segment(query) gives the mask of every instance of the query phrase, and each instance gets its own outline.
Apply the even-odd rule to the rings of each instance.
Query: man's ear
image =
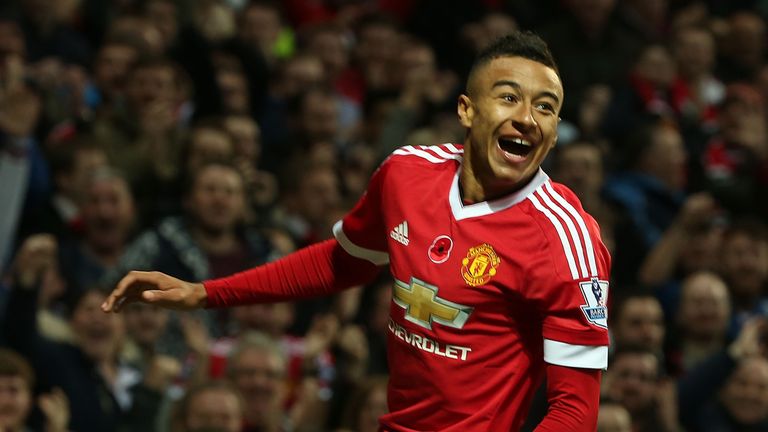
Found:
[[[458,99],[457,111],[461,125],[466,128],[471,128],[472,122],[474,115],[474,109],[473,104],[470,98],[466,94],[461,94]]]

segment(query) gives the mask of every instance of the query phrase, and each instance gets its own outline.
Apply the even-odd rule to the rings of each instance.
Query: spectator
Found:
[[[57,145],[50,152],[49,160],[54,188],[53,195],[41,208],[30,210],[29,217],[22,226],[20,233],[23,237],[36,232],[45,232],[50,233],[61,239],[82,234],[82,220],[79,207],[82,202],[81,193],[91,172],[107,165],[107,158],[105,153],[99,145],[87,139],[79,139],[72,142],[64,142]]]
[[[645,257],[638,274],[638,282],[651,289],[658,296],[667,315],[671,316],[677,313],[681,280],[692,273],[699,271],[718,271],[718,258],[722,234],[724,228],[721,213],[712,197],[706,193],[697,193],[688,197],[672,223],[664,232],[662,236]]]
[[[614,354],[605,377],[605,391],[606,395],[621,404],[629,411],[632,421],[632,429],[643,432],[658,431],[670,431],[664,428],[657,397],[661,378],[661,366],[657,357],[652,351],[632,348],[617,350]]]
[[[758,221],[745,220],[735,223],[726,230],[724,234],[719,259],[721,275],[728,285],[732,301],[733,308],[732,335],[752,315],[764,315],[768,307],[765,288],[768,281],[768,237],[765,224]]]
[[[768,360],[761,357],[754,357],[743,360],[727,381],[720,394],[720,402],[725,411],[725,416],[721,411],[719,419],[716,413],[711,413],[711,417],[706,420],[704,430],[759,431],[768,429]]]
[[[768,213],[768,206],[758,197],[768,184],[767,168],[768,164],[768,135],[765,114],[765,102],[755,88],[746,84],[732,84],[727,87],[725,98],[720,108],[718,119],[719,129],[707,142],[702,155],[703,170],[707,188],[722,206],[735,216],[752,215],[765,217]]]
[[[620,404],[609,400],[600,403],[597,428],[597,432],[632,432],[632,424],[629,412]]]
[[[142,376],[134,370],[118,362],[118,352],[124,331],[122,317],[107,316],[100,312],[99,305],[105,300],[105,294],[96,290],[85,290],[74,303],[69,321],[74,339],[73,344],[52,341],[40,334],[36,320],[39,277],[55,259],[55,244],[52,238],[43,235],[29,238],[20,249],[14,266],[16,284],[12,286],[7,311],[2,321],[2,331],[9,345],[30,359],[42,388],[60,387],[67,396],[71,413],[68,427],[72,430],[87,431],[115,430],[119,427],[145,428],[155,417],[157,404],[156,389],[168,384],[167,380],[142,383]]]
[[[614,308],[613,313],[612,333],[614,341],[617,347],[628,347],[641,348],[657,355],[662,355],[665,332],[663,312],[657,299],[649,295],[636,295],[623,298]]]
[[[583,206],[600,223],[602,239],[610,250],[614,249],[612,226],[614,217],[611,209],[602,197],[601,192],[604,181],[605,172],[604,151],[594,142],[578,140],[565,145],[560,146],[556,149],[552,172],[553,178],[569,187],[579,198]]]
[[[242,397],[232,385],[219,381],[212,381],[189,388],[184,396],[177,404],[173,432],[200,432],[214,430],[221,432],[241,432],[245,416],[245,409]]]
[[[735,340],[724,350],[706,359],[680,379],[678,385],[679,411],[682,424],[689,430],[699,430],[705,432],[724,431],[728,432],[765,430],[768,417],[768,363],[761,353],[764,349],[763,338],[766,323],[761,317],[746,322]]]
[[[730,316],[731,306],[727,287],[720,277],[713,273],[701,271],[690,275],[682,282],[681,299],[675,322],[677,331],[671,331],[678,337],[672,350],[667,357],[670,374],[678,376],[694,367],[703,360],[725,348]]]
[[[760,66],[766,59],[766,45],[765,41],[766,25],[763,19],[757,14],[751,11],[743,11],[734,13],[727,18],[725,32],[722,42],[722,47],[719,51],[718,68],[717,75],[727,83],[739,81],[751,81],[755,76]]]
[[[615,262],[613,268],[614,283],[634,285],[639,265],[643,259],[673,221],[683,203],[686,174],[686,152],[679,132],[675,125],[666,120],[656,119],[643,124],[632,136],[621,156],[627,171],[620,171],[608,179],[605,186],[606,199],[615,206],[617,213]]]
[[[374,432],[379,431],[378,418],[388,411],[386,395],[386,390],[388,378],[380,375],[370,377],[362,383],[354,394],[350,397],[349,402],[346,408],[343,423],[343,429],[337,432],[345,431],[368,432]]]
[[[126,180],[123,176],[105,165],[90,172],[81,186],[81,191],[78,195],[82,233],[82,239],[67,238],[63,240],[60,249],[60,266],[64,277],[67,281],[70,292],[97,286],[106,273],[117,265],[131,238],[135,226],[136,216],[133,198]]]
[[[155,228],[145,231],[129,246],[116,269],[105,276],[104,282],[106,286],[111,286],[127,271],[135,269],[163,269],[171,274],[195,278],[207,278],[242,270],[270,259],[271,247],[269,241],[257,231],[242,226],[245,209],[245,193],[242,175],[233,166],[215,162],[205,164],[192,174],[184,194],[184,215],[164,218]],[[163,340],[168,352],[179,357],[186,352],[180,326],[173,318],[170,327]],[[209,312],[203,312],[201,317],[211,335],[218,336],[226,325]]]

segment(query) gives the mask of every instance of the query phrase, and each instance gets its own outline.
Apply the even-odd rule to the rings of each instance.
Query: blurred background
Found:
[[[765,316],[768,311],[768,62],[768,0],[452,0],[3,0],[0,13],[0,429],[10,431],[377,431],[376,418],[386,411],[386,339],[392,281],[386,276],[328,299],[188,313],[170,312],[146,305],[132,305],[121,314],[103,314],[98,307],[119,278],[133,268],[159,270],[189,281],[220,277],[271,260],[331,236],[331,227],[359,198],[376,166],[398,146],[462,142],[464,132],[456,120],[456,103],[474,55],[493,40],[515,29],[533,29],[549,43],[560,69],[566,93],[557,147],[543,166],[551,177],[571,188],[599,223],[613,257],[610,367],[604,374],[599,432],[768,431],[768,369]],[[532,406],[528,430],[547,412],[543,396]]]

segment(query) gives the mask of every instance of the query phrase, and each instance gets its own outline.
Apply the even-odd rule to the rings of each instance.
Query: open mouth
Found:
[[[532,143],[522,138],[499,138],[498,141],[499,147],[505,154],[507,158],[515,161],[524,160],[533,149]]]

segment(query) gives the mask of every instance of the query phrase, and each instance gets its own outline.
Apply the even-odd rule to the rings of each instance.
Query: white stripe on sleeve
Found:
[[[572,279],[579,279],[579,274],[576,266],[570,244],[560,221],[553,215],[551,211],[542,205],[536,197],[535,194],[530,194],[528,198],[538,210],[542,213],[551,221],[557,232],[561,241],[571,273]]]
[[[594,277],[598,276],[594,250],[592,241],[583,218],[568,201],[552,188],[551,184],[548,181],[545,186],[554,199],[573,216],[579,226],[583,236],[585,244],[586,252],[591,272],[590,276]]]
[[[333,233],[336,239],[346,252],[355,257],[366,260],[378,266],[381,266],[389,263],[389,257],[388,253],[365,248],[355,245],[346,235],[343,230],[343,221],[340,220],[333,225]]]
[[[581,368],[594,369],[603,369],[607,368],[608,358],[608,346],[574,345],[544,338],[544,358],[545,362],[556,365]]]
[[[586,266],[582,244],[580,237],[573,222],[563,209],[552,201],[542,188],[539,188],[536,192],[540,197],[545,205],[555,212],[565,223],[567,227],[574,246],[575,247],[581,273],[581,277],[588,277],[588,272]],[[545,182],[546,186],[549,182]]]

